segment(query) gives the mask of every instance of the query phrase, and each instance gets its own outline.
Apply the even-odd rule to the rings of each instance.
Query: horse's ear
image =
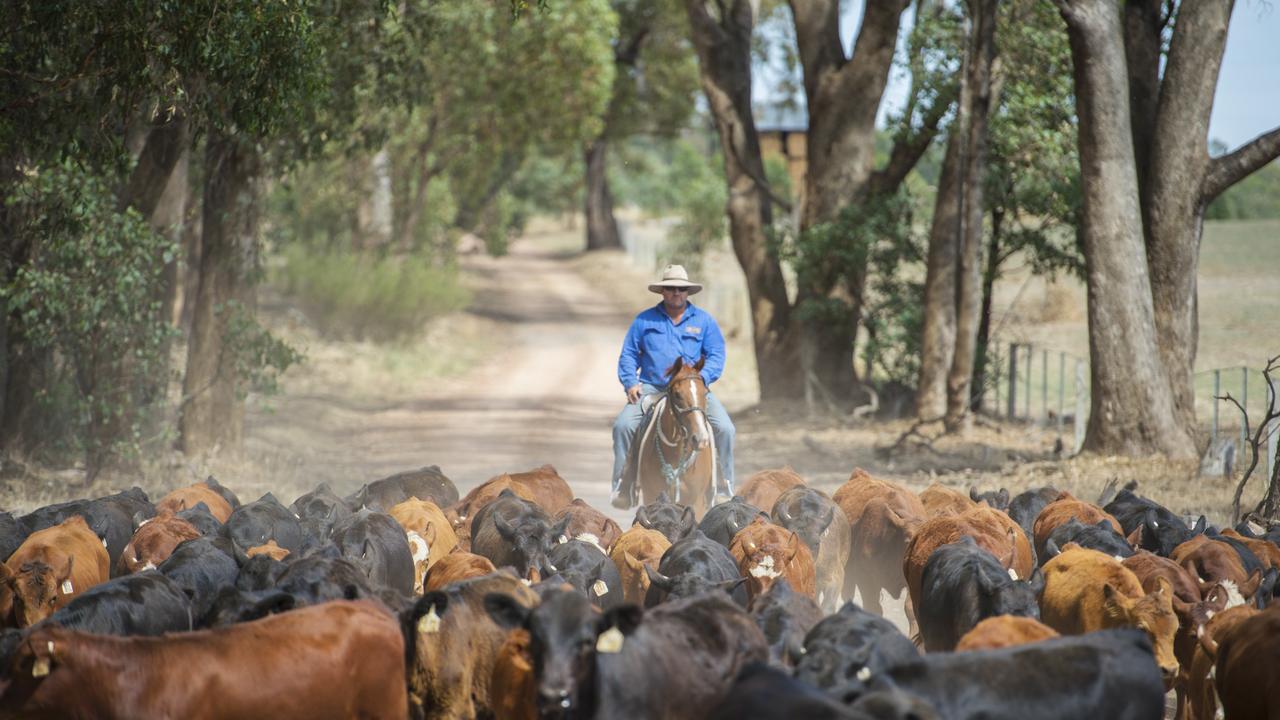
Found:
[[[694,370],[700,372],[703,368],[706,360],[706,356],[702,356],[693,367]]]
[[[675,361],[665,372],[666,377],[671,378],[678,374],[684,366],[683,358],[678,356]]]

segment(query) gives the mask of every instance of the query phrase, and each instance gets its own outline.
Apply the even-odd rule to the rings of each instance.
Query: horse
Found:
[[[690,366],[679,358],[665,373],[668,383],[662,394],[656,422],[644,424],[639,438],[637,478],[642,495],[641,505],[653,502],[663,493],[676,502],[693,507],[698,519],[712,503],[717,459],[715,453],[711,427],[706,414],[707,387],[700,374],[705,358]]]

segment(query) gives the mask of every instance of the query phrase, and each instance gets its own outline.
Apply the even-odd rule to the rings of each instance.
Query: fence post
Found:
[[[1242,371],[1241,413],[1240,442],[1240,452],[1243,452],[1247,442],[1246,422],[1247,414],[1247,402],[1248,398],[1247,389],[1248,385],[1247,381],[1248,367],[1241,367]]]
[[[1266,464],[1267,472],[1266,479],[1267,487],[1270,487],[1271,480],[1274,476],[1274,469],[1277,441],[1277,435],[1276,431],[1280,430],[1280,426],[1274,420],[1266,429],[1266,434],[1267,460]],[[1268,385],[1267,397],[1268,401],[1266,414],[1269,414],[1270,409],[1275,403],[1274,391],[1272,387]]]
[[[1048,417],[1048,397],[1047,393],[1048,361],[1048,354],[1047,350],[1042,350],[1042,416],[1043,420],[1042,425],[1046,427],[1049,423]]]
[[[1065,376],[1065,352],[1060,352],[1059,380],[1058,399],[1058,411],[1057,426],[1060,430],[1064,423],[1063,412],[1064,414],[1064,398]]]
[[[1084,417],[1084,374],[1082,361],[1077,358],[1075,369],[1075,390],[1076,394],[1074,422],[1074,452],[1078,454],[1082,446],[1085,432]]]
[[[1216,441],[1219,425],[1219,402],[1218,398],[1220,394],[1220,370],[1216,368],[1213,372],[1212,414],[1211,439]]]
[[[1011,343],[1009,357],[1009,386],[1007,411],[1007,415],[1010,420],[1016,418],[1016,393],[1017,371],[1017,361],[1018,343]]]
[[[1032,420],[1031,409],[1032,368],[1033,362],[1033,346],[1027,343],[1026,348],[1026,367],[1024,391],[1024,416],[1028,421]]]

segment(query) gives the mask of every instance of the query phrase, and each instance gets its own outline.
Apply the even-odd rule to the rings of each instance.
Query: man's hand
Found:
[[[642,395],[642,388],[640,384],[636,384],[626,390],[626,392],[628,403],[633,404],[637,403],[640,399]]]

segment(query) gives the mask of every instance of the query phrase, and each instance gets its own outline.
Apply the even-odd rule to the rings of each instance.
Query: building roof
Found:
[[[790,104],[770,104],[755,107],[753,112],[756,126],[758,132],[807,132],[807,113],[804,107]]]

